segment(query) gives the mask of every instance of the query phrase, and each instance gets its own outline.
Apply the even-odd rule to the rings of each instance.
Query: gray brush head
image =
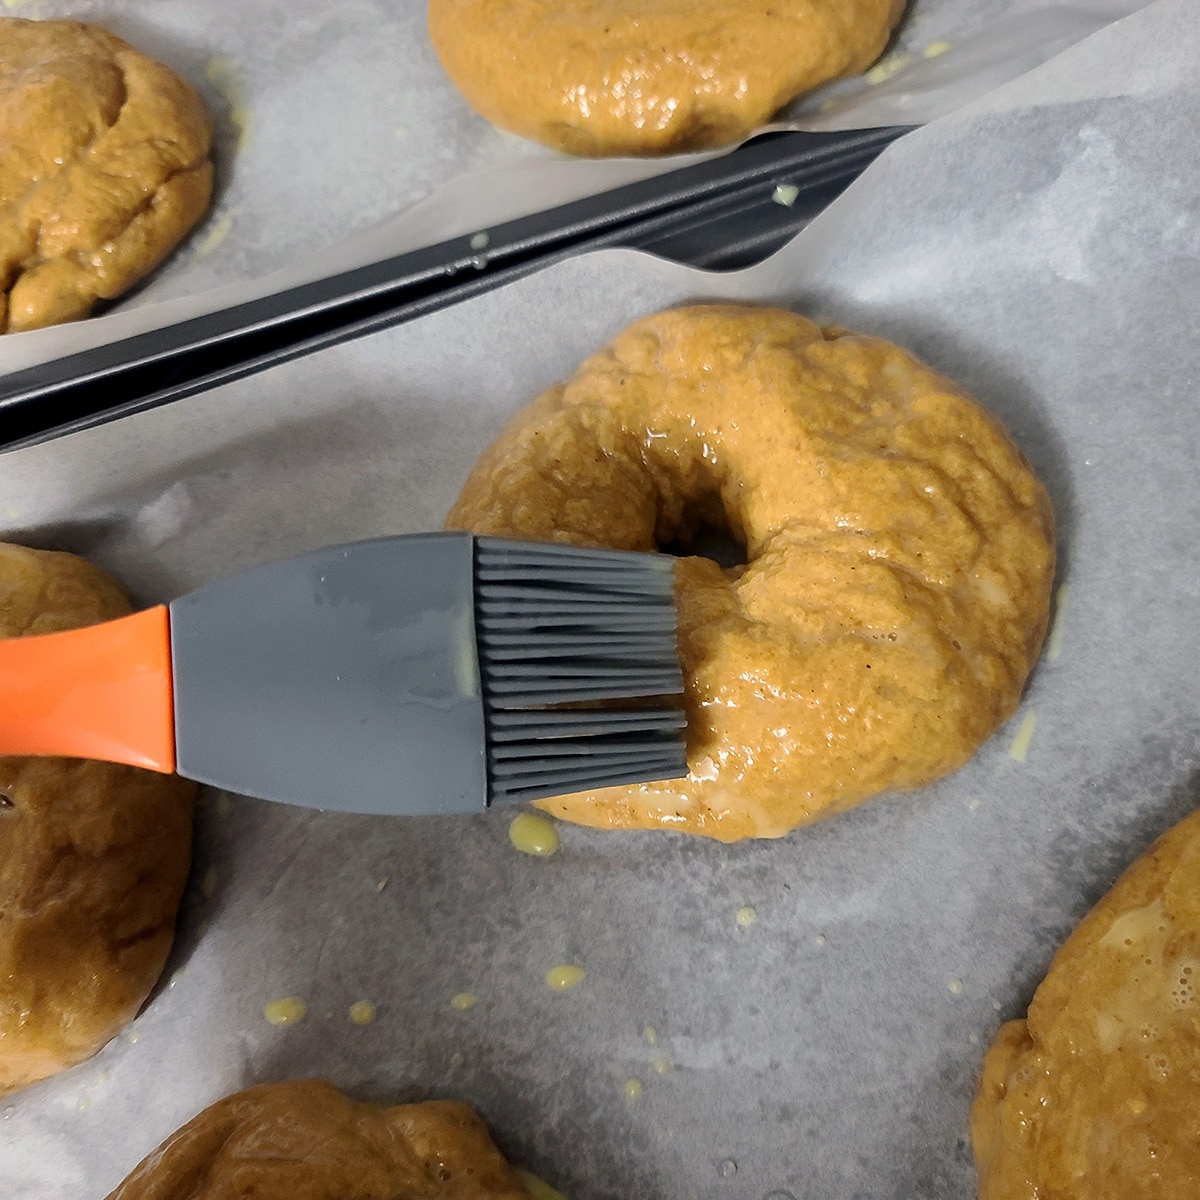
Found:
[[[482,537],[475,539],[475,623],[485,721],[490,803],[515,802],[614,785],[678,778],[687,774],[684,712],[667,698],[681,694],[683,685],[676,644],[673,557],[519,542]]]

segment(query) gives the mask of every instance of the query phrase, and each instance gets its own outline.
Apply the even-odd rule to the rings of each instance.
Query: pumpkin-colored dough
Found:
[[[1004,1024],[987,1054],[971,1115],[971,1135],[980,1183],[980,1200],[1194,1200],[1200,1189],[1200,812],[1173,827],[1131,866],[1060,948],[1024,1019]]]
[[[765,4],[734,0],[429,0],[429,35],[447,73],[472,106],[495,125],[578,155],[653,155],[730,144],[748,135],[796,96],[826,82],[864,70],[881,53],[904,8],[904,0],[772,0]]]
[[[98,300],[116,298],[153,269],[207,210],[212,191],[211,124],[204,107],[190,86],[168,69],[102,29],[74,22],[0,18],[0,279],[0,332],[21,331],[86,317]]]
[[[0,757],[0,1094],[31,1083],[90,1057],[136,1015],[162,970],[172,943],[175,917],[189,867],[193,784],[125,766],[73,759]],[[126,615],[131,607],[121,587],[102,571],[73,555],[33,551],[0,542],[0,638],[50,633]]]
[[[887,341],[819,327],[790,311],[704,305],[642,319],[520,413],[478,461],[448,517],[448,526],[494,535],[645,551],[724,528],[745,547],[747,566],[725,570],[704,556],[679,559],[676,584],[690,773],[686,780],[599,790],[544,802],[542,807],[568,820],[609,828],[670,828],[726,840],[776,836],[885,790],[919,787],[959,767],[1016,705],[1045,633],[1054,563],[1052,516],[1046,493],[997,421],[953,384]]]
[[[390,1107],[352,1101],[327,1082],[311,1079],[255,1086],[217,1102],[178,1130],[140,1164],[107,1200],[230,1200],[239,1196],[258,1200],[529,1200],[529,1192],[495,1147],[482,1120],[467,1105],[447,1100]]]

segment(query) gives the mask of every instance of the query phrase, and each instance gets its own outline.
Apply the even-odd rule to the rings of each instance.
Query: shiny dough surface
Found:
[[[497,125],[569,153],[584,155],[652,155],[730,144],[746,136],[796,96],[830,80],[865,70],[883,50],[904,6],[903,0],[773,0],[768,4],[731,0],[428,0],[431,40],[450,78],[477,112]]]
[[[90,1057],[134,1017],[161,973],[172,943],[176,913],[189,868],[193,784],[125,766],[73,759],[0,757],[0,1094],[33,1082]],[[0,638],[57,632],[125,615],[131,608],[123,589],[108,575],[74,555],[34,551],[0,542]]]
[[[1200,813],[1195,813],[1169,831],[1132,865],[1060,948],[1024,1019],[1004,1024],[987,1054],[971,1115],[971,1134],[982,1200],[1194,1200],[1200,1190]]]
[[[0,333],[25,330],[86,317],[98,300],[116,298],[155,267],[205,212],[212,192],[211,124],[194,90],[173,72],[102,29],[74,22],[0,18],[0,279]]]
[[[688,730],[688,779],[583,793],[542,803],[547,810],[569,820],[607,828],[670,828],[727,840],[777,836],[885,790],[917,788],[957,768],[1015,707],[1044,636],[1054,565],[1052,514],[1045,491],[999,423],[959,388],[886,340],[818,327],[790,311],[754,307],[704,306],[669,311],[639,321],[521,412],[482,455],[448,516],[448,526],[497,535],[644,551],[693,538],[706,529],[726,530],[745,547],[747,565],[725,570],[705,556],[679,559],[676,584]]]
[[[256,1086],[221,1100],[200,1113],[149,1155],[110,1196],[107,1200],[227,1200],[249,1196],[257,1200],[530,1200],[528,1191],[494,1145],[482,1120],[465,1104],[445,1100],[389,1107],[352,1101],[326,1081],[311,1079]]]

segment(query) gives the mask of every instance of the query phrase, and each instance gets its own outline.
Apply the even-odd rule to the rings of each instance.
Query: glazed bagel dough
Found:
[[[447,1100],[388,1107],[351,1101],[328,1082],[309,1079],[255,1086],[217,1102],[176,1132],[134,1170],[107,1200],[225,1200],[243,1196],[261,1200],[529,1200],[529,1192],[493,1144],[484,1123],[467,1105]]]
[[[429,35],[448,75],[473,107],[493,124],[578,155],[652,155],[730,144],[748,135],[796,96],[823,83],[864,70],[881,53],[904,8],[904,0],[777,0],[765,5],[736,0],[429,0]]]
[[[1195,1200],[1200,1182],[1200,812],[1177,824],[1132,865],[1062,946],[1032,1000],[1026,1019],[1004,1024],[987,1054],[971,1115],[971,1137],[984,1200]]]
[[[642,319],[520,413],[478,461],[448,517],[448,526],[489,534],[645,551],[725,530],[746,548],[746,566],[725,571],[704,556],[679,559],[676,584],[690,774],[686,780],[607,789],[544,802],[544,808],[571,821],[611,828],[666,827],[719,838],[774,837],[887,789],[913,789],[957,768],[1015,707],[1044,636],[1054,564],[1052,517],[1046,493],[998,422],[954,385],[885,340],[820,328],[790,311],[715,305],[680,309]]]
[[[172,942],[175,916],[189,868],[193,785],[179,779],[114,764],[71,759],[0,757],[0,1094],[33,1082],[90,1057],[136,1015],[162,970]],[[72,555],[34,551],[0,542],[0,638],[52,633],[126,615],[131,607],[121,587],[101,570]]]
[[[153,269],[206,211],[212,192],[211,123],[196,93],[174,73],[103,30],[74,22],[0,18],[0,271],[0,332],[20,331],[86,317],[98,299],[114,299]]]

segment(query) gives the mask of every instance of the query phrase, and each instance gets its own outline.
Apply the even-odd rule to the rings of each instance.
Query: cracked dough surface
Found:
[[[959,388],[886,340],[819,327],[790,311],[746,306],[699,306],[643,318],[515,416],[471,472],[446,524],[484,534],[644,551],[723,529],[745,547],[747,565],[724,570],[707,557],[682,557],[675,572],[690,774],[685,780],[596,790],[540,803],[558,817],[603,828],[672,828],[725,840],[776,836],[886,790],[917,788],[961,766],[1016,706],[1045,634],[1054,565],[1053,522],[1047,494],[999,423]]]
[[[881,54],[904,8],[904,0],[771,0],[767,4],[733,0],[429,0],[429,35],[448,75],[476,111],[497,125],[560,150],[579,155],[655,155],[729,144],[742,139],[795,97],[826,82],[863,71]]]
[[[1026,1019],[1005,1023],[986,1056],[970,1122],[982,1200],[1194,1200],[1200,1182],[1200,813],[1194,813],[1165,834],[1131,866],[1063,944],[1031,1002]]]
[[[73,22],[0,18],[0,227],[0,333],[21,331],[87,317],[97,300],[116,298],[158,265],[208,208],[212,187],[210,119],[194,90],[173,72],[100,28]]]
[[[252,1197],[256,1200],[529,1200],[529,1192],[492,1142],[484,1122],[465,1104],[446,1100],[389,1107],[352,1101],[326,1081],[311,1079],[256,1086],[216,1102],[175,1133],[142,1162],[107,1200],[230,1200],[234,1197]]]
[[[90,1057],[134,1017],[161,973],[172,943],[176,913],[189,868],[194,785],[180,779],[120,765],[72,759],[0,757],[0,1028],[0,1094],[27,1085]],[[126,615],[130,602],[117,582],[81,558],[0,543],[0,638],[52,633]]]

